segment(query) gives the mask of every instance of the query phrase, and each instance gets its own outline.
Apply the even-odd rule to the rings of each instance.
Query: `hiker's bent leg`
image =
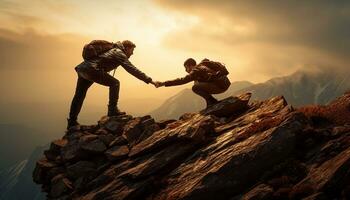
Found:
[[[94,72],[96,73],[91,73],[90,75],[91,80],[102,85],[110,87],[109,88],[109,97],[108,110],[108,114],[109,116],[114,115],[116,115],[119,111],[117,107],[118,102],[119,98],[120,82],[115,78],[107,73],[99,71]]]
[[[78,115],[80,111],[88,89],[93,83],[94,82],[85,79],[79,76],[78,77],[75,93],[71,103],[70,111],[69,115],[69,119],[73,120],[77,120]]]
[[[207,106],[207,107],[218,102],[211,94],[210,89],[206,83],[196,82],[195,83],[192,88],[192,91],[198,95],[204,98],[206,102]]]

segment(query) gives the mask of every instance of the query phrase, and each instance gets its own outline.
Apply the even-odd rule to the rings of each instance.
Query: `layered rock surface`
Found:
[[[41,184],[49,199],[162,199],[315,199],[348,198],[350,188],[350,148],[350,121],[340,124],[327,123],[327,126],[318,126],[302,113],[289,106],[282,96],[260,101],[248,102],[252,94],[248,93],[235,97],[230,97],[210,108],[197,113],[186,113],[177,120],[168,120],[157,122],[150,116],[138,117],[123,115],[116,117],[103,117],[97,125],[73,127],[62,138],[52,142],[50,148],[46,150],[42,159],[38,161],[32,176],[35,182]],[[348,94],[337,100],[342,102],[344,109],[350,109],[350,96]]]

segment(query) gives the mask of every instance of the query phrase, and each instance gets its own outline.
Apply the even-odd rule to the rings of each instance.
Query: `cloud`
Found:
[[[10,30],[0,29],[0,58],[1,62],[0,66],[0,70],[61,70],[68,65],[76,64],[81,58],[80,52],[84,42],[89,41],[89,39],[76,35],[63,34],[59,35],[42,35],[32,30],[28,30],[22,33],[18,33]]]
[[[169,48],[185,48],[194,52],[201,51],[209,53],[219,52],[223,54],[230,54],[234,57],[241,57],[249,68],[253,69],[260,65],[263,73],[276,72],[276,69],[285,70],[295,69],[299,66],[308,63],[343,66],[348,64],[350,60],[348,53],[350,49],[350,1],[339,1],[314,0],[306,1],[279,1],[273,0],[261,1],[257,0],[247,1],[235,1],[225,0],[217,2],[208,0],[192,0],[188,1],[180,0],[156,0],[155,2],[164,8],[181,12],[185,15],[197,16],[200,20],[198,24],[190,29],[184,30],[171,34],[163,41]]]

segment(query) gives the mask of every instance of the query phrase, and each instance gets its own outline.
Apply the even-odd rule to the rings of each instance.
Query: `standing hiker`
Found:
[[[94,82],[109,87],[109,91],[108,116],[115,116],[121,114],[117,106],[119,95],[119,91],[120,85],[119,80],[107,73],[121,65],[129,73],[148,84],[149,83],[155,84],[152,79],[135,67],[129,60],[130,56],[133,55],[133,51],[136,46],[133,42],[127,40],[120,42],[113,43],[102,40],[95,40],[84,46],[83,55],[84,61],[75,67],[78,76],[76,88],[74,96],[72,100],[69,115],[67,129],[73,126],[78,125],[77,118],[82,106],[88,89]]]
[[[189,74],[184,77],[166,81],[164,82],[155,82],[155,87],[167,86],[165,87],[180,85],[188,83],[194,80],[194,84],[192,87],[192,91],[198,95],[204,98],[206,102],[207,108],[212,105],[218,102],[218,100],[214,98],[211,94],[217,94],[225,92],[229,87],[231,83],[227,77],[229,73],[224,65],[219,62],[212,61],[208,59],[203,59],[198,65],[193,58],[188,58],[184,63],[185,70]]]

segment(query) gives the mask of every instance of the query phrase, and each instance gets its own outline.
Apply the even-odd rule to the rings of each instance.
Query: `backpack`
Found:
[[[221,62],[212,61],[208,59],[203,59],[199,64],[199,65],[203,65],[217,73],[220,72],[220,74],[225,76],[229,74],[229,73],[224,64],[220,63]]]
[[[85,60],[90,60],[96,58],[100,55],[115,47],[115,45],[114,43],[103,40],[94,40],[89,43],[85,45],[83,49],[82,56],[84,59]]]

